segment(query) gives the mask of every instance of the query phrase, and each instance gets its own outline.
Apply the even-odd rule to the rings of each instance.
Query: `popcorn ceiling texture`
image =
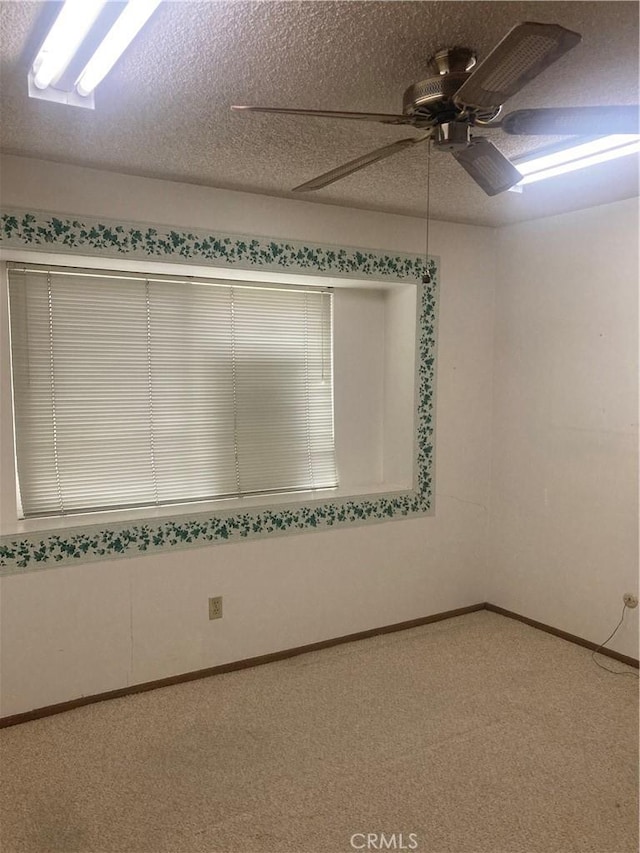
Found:
[[[477,49],[480,60],[514,24],[526,20],[557,23],[581,33],[584,41],[508,102],[505,110],[544,106],[634,103],[638,98],[638,5],[634,2],[305,2],[164,2],[97,92],[95,112],[27,98],[26,73],[55,11],[55,3],[0,3],[1,77],[0,147],[7,152],[97,168],[290,198],[290,187],[388,142],[416,134],[412,129],[365,123],[294,117],[231,114],[232,103],[324,109],[400,112],[405,87],[428,76],[427,59],[436,49],[461,43]],[[435,219],[497,225],[617,200],[637,194],[638,171],[635,157],[527,190],[523,195],[508,193],[490,200],[449,155],[434,153],[431,181],[431,215]],[[303,196],[313,201],[419,216],[426,215],[426,148],[419,147],[372,166],[324,190]],[[495,130],[482,132],[513,158],[550,142],[549,138],[518,139]]]

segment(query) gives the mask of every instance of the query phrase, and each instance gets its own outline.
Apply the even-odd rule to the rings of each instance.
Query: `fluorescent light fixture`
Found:
[[[162,0],[129,0],[125,8],[105,37],[77,80],[76,87],[79,94],[85,97],[91,93],[107,74]]]
[[[37,98],[93,108],[93,91],[104,78],[162,0],[130,0],[125,4],[117,4],[122,10],[77,78],[73,87],[69,85],[56,87],[56,83],[60,80],[106,5],[106,0],[66,0],[39,52],[28,75],[29,95]],[[101,19],[99,23],[104,33],[106,20]]]
[[[32,69],[34,86],[38,89],[43,90],[58,80],[69,64],[105,4],[105,0],[67,0],[59,13],[34,62]]]
[[[521,172],[523,178],[514,189],[535,182],[591,166],[614,159],[640,152],[640,136],[630,135],[610,135],[579,144],[526,160],[514,163],[515,167]]]

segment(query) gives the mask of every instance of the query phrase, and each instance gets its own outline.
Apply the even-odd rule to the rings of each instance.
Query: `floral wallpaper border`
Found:
[[[431,256],[428,261],[429,283],[422,283],[426,259],[415,256],[280,240],[114,221],[84,217],[69,217],[43,212],[8,210],[0,213],[0,248],[168,261],[182,263],[189,261],[208,267],[238,267],[379,280],[415,281],[419,283],[418,391],[416,397],[416,486],[414,490],[352,499],[321,499],[253,510],[190,514],[173,518],[106,523],[0,536],[0,574],[11,574],[43,569],[53,565],[74,564],[270,536],[424,515],[432,510],[432,490],[437,284],[437,262]]]
[[[191,261],[209,266],[231,266],[243,269],[262,269],[346,277],[375,278],[420,279],[424,271],[425,258],[401,254],[384,254],[365,249],[331,246],[242,235],[218,233],[167,226],[120,222],[104,219],[70,217],[42,212],[7,210],[0,212],[0,246],[50,252],[67,252],[105,257],[129,257],[134,259],[167,261],[181,263]]]

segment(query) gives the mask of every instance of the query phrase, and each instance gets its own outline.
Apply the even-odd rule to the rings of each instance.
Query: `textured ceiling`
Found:
[[[230,113],[230,103],[285,107],[400,112],[404,88],[428,76],[427,59],[437,49],[459,43],[475,48],[481,60],[513,24],[527,20],[558,23],[583,35],[583,41],[510,101],[504,111],[529,107],[636,103],[638,99],[638,4],[634,2],[328,2],[240,2],[164,2],[97,91],[95,112],[27,98],[26,74],[59,4],[34,2],[0,2],[1,67],[0,148],[9,153],[224,188],[418,216],[426,215],[426,148],[410,149],[315,193],[291,195],[289,188],[383,144],[417,133],[408,128],[324,119]],[[634,156],[526,188],[524,193],[487,198],[449,154],[435,152],[432,157],[430,214],[436,219],[494,225],[523,220],[638,195],[638,164]],[[510,158],[546,144],[551,140],[510,137],[496,130],[484,132]]]

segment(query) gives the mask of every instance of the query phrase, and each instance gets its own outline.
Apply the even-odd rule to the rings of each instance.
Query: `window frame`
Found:
[[[175,506],[168,507],[170,515],[163,512],[118,511],[118,518],[109,521],[81,519],[33,519],[0,538],[0,572],[6,573],[43,568],[53,564],[77,563],[123,556],[136,556],[167,550],[268,536],[433,514],[434,389],[436,348],[437,262],[429,258],[430,282],[421,283],[425,259],[415,256],[295,243],[280,243],[271,239],[247,238],[257,251],[263,248],[267,261],[238,262],[228,257],[216,261],[185,255],[184,246],[177,241],[174,249],[143,253],[122,260],[122,253],[107,245],[93,246],[91,255],[69,239],[69,226],[90,234],[91,221],[61,220],[48,214],[5,214],[0,260],[24,262],[88,265],[103,269],[113,268],[115,256],[128,271],[162,272],[179,262],[181,275],[198,274],[232,279],[259,280],[275,274],[279,281],[306,285],[391,288],[395,285],[413,285],[417,295],[414,445],[414,487],[390,490],[384,482],[379,490],[342,494],[337,490],[329,496],[297,493],[290,499],[274,500],[272,494],[261,500],[234,499],[234,506],[207,506],[194,513],[192,504],[180,512]],[[100,221],[100,232],[123,230],[128,226]],[[288,253],[287,265],[277,261],[278,252]],[[6,229],[7,216],[20,227]],[[222,241],[237,239],[225,234]],[[281,272],[283,265],[295,271]],[[274,270],[273,256],[280,270]],[[39,520],[37,529],[29,524]]]

